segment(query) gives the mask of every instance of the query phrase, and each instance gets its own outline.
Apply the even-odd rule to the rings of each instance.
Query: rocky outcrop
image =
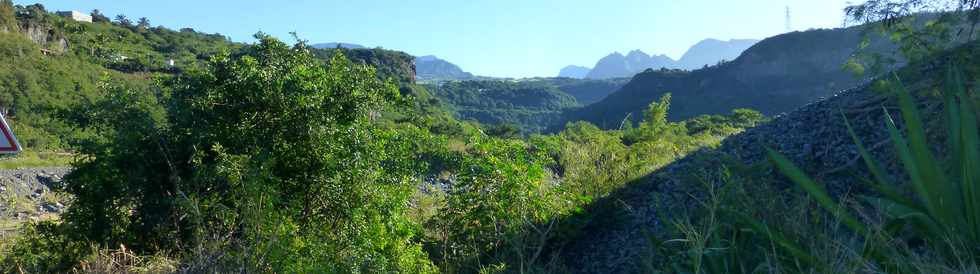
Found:
[[[61,54],[67,52],[69,45],[68,40],[63,35],[59,34],[52,28],[37,24],[26,24],[21,26],[21,31],[31,40],[42,48],[54,53]]]

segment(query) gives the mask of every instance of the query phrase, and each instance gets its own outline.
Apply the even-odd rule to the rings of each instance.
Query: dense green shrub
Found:
[[[547,162],[544,151],[535,149],[518,140],[490,139],[473,139],[465,155],[456,159],[450,166],[455,178],[446,191],[446,201],[429,228],[436,233],[436,246],[432,254],[447,273],[472,273],[494,268],[525,272],[539,262],[558,216],[567,209],[556,187],[544,167]]]
[[[259,271],[290,272],[432,272],[433,268],[412,239],[418,229],[404,217],[408,197],[425,162],[412,159],[424,146],[429,134],[413,129],[396,130],[371,127],[371,115],[401,97],[393,84],[379,81],[371,68],[353,64],[338,53],[325,67],[301,45],[292,48],[270,37],[258,36],[261,42],[237,55],[214,56],[207,70],[181,76],[154,94],[106,84],[104,98],[83,106],[71,117],[73,122],[94,134],[77,148],[82,157],[61,188],[76,198],[63,219],[71,240],[112,247],[122,245],[141,253],[191,254],[195,250],[226,253],[215,267],[244,268]],[[219,243],[219,248],[204,248]],[[191,257],[219,255],[197,254]]]

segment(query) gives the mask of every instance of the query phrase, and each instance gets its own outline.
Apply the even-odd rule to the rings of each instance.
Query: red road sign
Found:
[[[0,114],[0,154],[9,154],[21,152],[21,148],[4,116]]]

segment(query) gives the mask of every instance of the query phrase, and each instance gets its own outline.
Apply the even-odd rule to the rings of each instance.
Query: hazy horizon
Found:
[[[253,42],[252,34],[261,31],[287,41],[292,39],[289,33],[294,31],[303,39],[315,43],[342,42],[402,51],[416,56],[433,55],[451,62],[476,75],[500,77],[551,77],[567,65],[592,67],[596,61],[612,52],[626,53],[638,49],[652,55],[665,54],[676,60],[692,45],[704,39],[763,39],[785,32],[785,7],[791,7],[793,30],[840,27],[847,1],[835,0],[818,3],[801,0],[753,0],[736,3],[699,0],[679,3],[660,1],[608,1],[603,3],[583,1],[537,1],[528,4],[519,0],[458,2],[445,0],[420,3],[385,1],[322,3],[313,1],[297,1],[284,4],[258,1],[195,1],[179,0],[155,3],[96,0],[83,2],[67,0],[31,1],[15,0],[16,4],[27,5],[39,2],[49,10],[75,10],[87,12],[97,8],[111,18],[123,13],[133,20],[146,16],[154,26],[160,25],[174,29],[189,27],[199,31],[223,34],[238,42]]]

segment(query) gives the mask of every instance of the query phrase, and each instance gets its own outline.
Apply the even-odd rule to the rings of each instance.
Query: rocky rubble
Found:
[[[733,163],[750,166],[767,161],[766,146],[784,154],[825,186],[832,195],[864,191],[853,175],[867,172],[855,145],[844,123],[843,115],[852,124],[858,137],[891,174],[902,174],[895,157],[884,120],[884,106],[900,124],[900,113],[895,106],[894,99],[874,92],[869,85],[862,85],[778,116],[768,123],[728,138],[718,148],[699,151],[673,163],[628,186],[601,202],[591,211],[599,212],[588,229],[588,237],[572,242],[563,256],[577,273],[635,273],[644,272],[638,263],[651,250],[649,237],[668,237],[663,221],[679,215],[675,212],[687,212],[697,204],[693,197],[703,194],[703,186],[691,183],[688,178],[707,167],[716,167]],[[932,130],[941,129],[939,121],[940,105],[934,100],[920,100],[920,106]],[[792,183],[770,168],[762,175],[783,183],[781,187],[791,187]]]
[[[62,177],[69,172],[69,168],[27,168],[23,169],[0,170],[0,219],[11,219],[22,220],[47,214],[61,214],[66,207],[64,199],[60,195],[56,195],[51,191],[54,184],[60,182]]]

